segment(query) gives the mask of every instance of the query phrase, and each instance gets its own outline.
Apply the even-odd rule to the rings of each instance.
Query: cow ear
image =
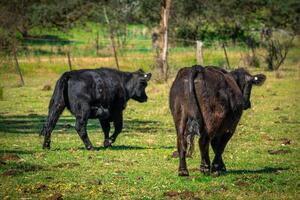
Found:
[[[253,76],[253,80],[252,81],[254,85],[258,85],[258,86],[262,85],[265,81],[266,80],[266,76],[263,74],[258,74]]]
[[[145,72],[141,69],[139,69],[135,72],[138,73],[143,73]]]
[[[152,74],[150,73],[146,74],[144,74],[144,79],[145,77],[146,81],[149,81],[151,78]]]

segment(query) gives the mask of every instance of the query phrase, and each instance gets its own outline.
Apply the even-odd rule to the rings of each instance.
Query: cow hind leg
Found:
[[[110,147],[112,143],[109,139],[110,126],[110,122],[107,120],[99,119],[102,129],[104,133],[104,144],[103,144],[105,148]]]
[[[212,166],[212,170],[211,168],[212,173],[218,176],[219,175],[222,173],[226,172],[226,167],[223,160],[222,155],[226,146],[232,135],[232,133],[226,133],[220,137],[215,137],[211,142],[212,147],[215,154],[214,161],[213,159]]]
[[[199,145],[201,157],[200,171],[205,174],[209,174],[210,172],[210,166],[209,149],[209,141],[210,139],[207,133],[203,133],[199,139]]]
[[[84,144],[87,150],[93,150],[94,148],[88,136],[86,128],[87,128],[87,124],[90,110],[88,105],[83,104],[83,105],[80,106],[81,108],[80,112],[76,116],[76,121],[75,128],[77,132]]]
[[[50,149],[51,138],[51,134],[56,125],[57,121],[58,121],[59,117],[63,111],[65,107],[64,105],[60,104],[52,104],[50,108],[49,109],[49,113],[46,121],[40,133],[40,135],[43,135],[44,137],[43,149]]]
[[[189,172],[188,172],[186,160],[187,148],[187,141],[185,135],[187,118],[186,120],[182,115],[181,118],[179,122],[175,123],[176,124],[177,138],[177,147],[179,155],[179,164],[178,175],[181,176],[189,176]]]

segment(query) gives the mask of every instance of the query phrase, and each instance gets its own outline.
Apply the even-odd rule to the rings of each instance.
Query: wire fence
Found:
[[[116,67],[116,61],[111,42],[109,39],[88,40],[91,42],[84,42],[68,40],[44,39],[39,39],[31,38],[21,45],[16,46],[17,51],[16,55],[21,71],[32,70],[35,68],[44,69],[48,71],[61,72],[69,70],[85,68],[108,67]],[[153,69],[157,66],[158,54],[159,50],[158,41],[154,42],[150,39],[136,39],[132,38],[125,42],[116,41],[116,54],[121,70],[126,70],[142,68],[149,70]],[[208,65],[222,66],[226,68],[245,65],[245,57],[250,51],[246,47],[244,43],[229,43],[225,44],[221,42],[204,42],[201,52],[203,59],[201,64]],[[175,71],[179,68],[192,65],[197,64],[197,51],[196,41],[173,38],[169,38],[168,61],[170,72]],[[14,59],[12,61],[11,65],[15,65]]]

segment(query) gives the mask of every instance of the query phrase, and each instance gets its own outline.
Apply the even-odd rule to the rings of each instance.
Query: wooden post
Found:
[[[222,46],[224,50],[224,54],[226,59],[228,69],[232,68],[230,66],[230,65],[227,53],[225,45],[225,43],[223,43]]]
[[[23,86],[25,85],[23,77],[19,64],[17,56],[16,48],[15,50],[14,48],[13,53],[13,54],[15,62],[16,70],[18,73],[20,77],[22,87]]]
[[[171,4],[171,0],[161,0],[160,17],[160,42],[159,44],[160,48],[160,52],[159,65],[161,73],[162,76],[164,81],[167,81],[168,75],[168,64],[167,60],[168,52],[168,24],[170,8]]]
[[[68,63],[70,71],[72,71],[72,65],[71,61],[70,52],[68,51],[67,53]]]
[[[199,65],[203,65],[203,53],[202,52],[203,42],[199,41],[196,41],[197,51],[197,64]]]
[[[111,26],[109,19],[107,15],[105,5],[103,8],[105,19],[108,25],[110,34],[111,43],[115,59],[115,60],[117,67],[118,71],[120,68],[119,69],[119,64],[118,60],[116,47],[115,43],[114,34],[113,28]]]
[[[96,38],[96,42],[95,40],[96,44],[96,54],[98,57],[99,53],[99,31],[97,31]]]

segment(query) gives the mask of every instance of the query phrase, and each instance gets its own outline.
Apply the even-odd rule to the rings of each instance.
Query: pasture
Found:
[[[252,88],[252,108],[244,112],[236,132],[225,150],[224,157],[228,172],[218,177],[205,176],[199,172],[200,159],[198,146],[193,156],[187,160],[190,177],[177,177],[178,158],[174,158],[173,153],[176,149],[176,133],[169,109],[168,96],[170,87],[175,74],[179,67],[188,66],[196,62],[194,49],[170,52],[171,77],[167,83],[157,83],[151,80],[147,90],[148,102],[141,104],[130,100],[125,111],[124,129],[111,148],[103,149],[103,134],[98,120],[90,120],[88,126],[88,134],[97,151],[87,151],[74,128],[74,119],[67,110],[63,113],[52,135],[52,149],[42,150],[43,138],[38,135],[47,114],[47,108],[55,82],[63,71],[68,69],[65,61],[61,62],[61,56],[51,57],[51,62],[41,56],[37,64],[34,55],[20,56],[20,64],[25,76],[26,86],[18,87],[18,77],[13,71],[13,67],[3,67],[0,74],[1,86],[3,86],[3,98],[0,103],[0,199],[57,199],[61,198],[66,199],[299,199],[300,195],[300,92],[299,88],[300,72],[299,47],[295,47],[291,51],[285,64],[279,72],[268,72],[263,68],[248,68],[251,73],[261,72],[266,74],[267,80],[263,86]],[[74,55],[74,69],[113,65],[113,58],[101,59],[94,55]],[[140,61],[133,59],[121,59],[121,69],[132,71],[140,67],[150,72],[153,58]],[[208,59],[207,64],[218,64],[222,57],[222,50],[211,48],[204,51],[204,60]],[[229,52],[234,65],[238,65],[239,51],[245,51],[238,48]],[[131,56],[145,55],[145,52],[130,52]],[[51,85],[51,90],[42,90],[45,84]]]

